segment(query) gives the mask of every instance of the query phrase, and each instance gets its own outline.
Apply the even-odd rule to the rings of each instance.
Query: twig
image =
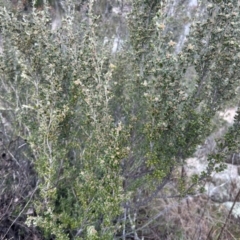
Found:
[[[30,202],[31,201],[34,194],[38,188],[38,183],[37,181],[36,187],[32,193],[30,197],[30,198],[21,211],[9,227],[2,239],[4,239],[7,235],[14,223],[16,223],[16,222],[18,219],[22,214],[23,213]]]
[[[137,232],[144,229],[145,228],[160,217],[162,216],[172,209],[180,205],[180,203],[186,200],[187,199],[184,199],[178,203],[174,204],[171,206],[166,208],[157,214],[153,217],[147,222],[142,226],[136,229],[135,228],[133,232],[133,230],[130,232],[126,233],[126,235],[121,237],[121,238],[124,237],[128,236]]]
[[[211,235],[213,231],[213,227],[212,226],[207,236],[206,240],[210,240]]]
[[[238,198],[239,198],[240,194],[240,190],[239,190],[235,198],[232,206],[229,212],[225,222],[221,229],[221,231],[217,239],[218,240],[220,240],[226,226],[227,222],[229,219],[234,207],[236,203]]]

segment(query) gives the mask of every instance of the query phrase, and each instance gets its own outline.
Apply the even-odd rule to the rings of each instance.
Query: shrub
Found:
[[[213,127],[211,121],[217,111],[235,98],[235,88],[239,82],[239,56],[234,53],[239,51],[238,38],[239,13],[234,10],[237,5],[237,0],[230,3],[217,3],[209,1],[207,19],[201,23],[195,22],[187,43],[179,53],[175,52],[175,41],[173,34],[167,27],[166,4],[153,1],[134,0],[132,4],[132,11],[128,21],[129,39],[118,54],[111,55],[110,47],[104,43],[98,23],[98,18],[94,14],[94,1],[88,1],[87,18],[78,18],[74,2],[69,1],[62,20],[61,27],[55,30],[51,30],[51,14],[46,4],[42,10],[34,8],[30,14],[14,13],[3,8],[0,13],[3,42],[3,52],[0,58],[1,94],[1,105],[10,112],[14,132],[11,134],[26,139],[29,151],[27,155],[33,164],[38,177],[36,196],[32,202],[36,214],[28,217],[27,223],[43,230],[46,239],[111,239],[115,236],[124,239],[128,236],[137,235],[135,225],[140,209],[157,197],[183,196],[197,190],[192,187],[215,170],[220,171],[223,167],[222,160],[224,156],[223,149],[231,150],[231,146],[239,141],[228,134],[224,143],[218,145],[218,153],[209,157],[209,168],[200,176],[196,176],[192,182],[187,181],[184,173],[177,175],[179,168],[184,166],[185,159],[193,154],[196,148],[211,132]],[[190,68],[194,68],[196,72],[195,86],[188,87],[185,83],[186,73]],[[178,187],[173,191],[168,187],[174,174]],[[234,132],[239,131],[236,120]]]

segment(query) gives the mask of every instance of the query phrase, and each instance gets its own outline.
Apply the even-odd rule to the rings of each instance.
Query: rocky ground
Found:
[[[206,195],[214,202],[220,205],[225,207],[230,210],[240,189],[240,158],[239,153],[236,153],[231,156],[225,161],[227,166],[225,170],[219,173],[212,173],[211,178],[205,185]],[[219,112],[219,117],[225,121],[224,125],[208,137],[203,145],[199,147],[194,156],[186,160],[186,172],[188,176],[195,174],[199,174],[206,169],[207,165],[207,155],[214,152],[216,145],[216,139],[222,136],[226,132],[227,128],[233,124],[234,118],[237,108],[229,108],[222,112]],[[235,217],[240,217],[240,198],[235,204],[232,213]]]

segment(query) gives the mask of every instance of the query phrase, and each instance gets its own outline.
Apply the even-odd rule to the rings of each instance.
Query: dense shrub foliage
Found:
[[[55,29],[51,27],[52,18],[51,11],[47,3],[41,9],[33,7],[29,14],[7,8],[0,8],[0,27],[2,38],[2,52],[0,56],[1,102],[1,116],[11,125],[3,131],[2,144],[13,162],[26,171],[25,191],[17,190],[17,196],[12,196],[8,191],[2,192],[1,200],[6,202],[8,197],[12,208],[10,228],[1,234],[7,238],[13,225],[21,220],[38,235],[41,231],[43,239],[125,239],[144,235],[144,229],[157,218],[149,215],[137,230],[136,226],[142,210],[157,198],[181,197],[198,191],[202,181],[213,171],[219,171],[224,168],[223,159],[225,155],[238,150],[239,144],[239,112],[234,125],[219,143],[215,155],[209,156],[209,165],[205,173],[187,181],[184,171],[184,160],[193,154],[196,149],[213,130],[212,120],[217,111],[229,103],[236,100],[240,71],[239,56],[239,14],[238,1],[209,1],[199,8],[206,18],[198,23],[199,17],[193,23],[190,36],[180,52],[176,53],[176,38],[170,27],[172,19],[168,17],[168,2],[136,0],[131,1],[131,12],[128,17],[128,38],[119,51],[112,54],[111,40],[105,42],[100,23],[101,19],[96,14],[96,2],[91,0],[86,2],[87,10],[83,14],[76,10],[76,4],[72,1],[66,1],[60,27]],[[2,182],[4,187],[18,187],[22,177],[18,176]],[[19,140],[14,149],[6,146],[15,138]],[[4,156],[0,165],[8,166]],[[195,75],[187,75],[190,69],[194,69]],[[13,202],[21,202],[19,209]],[[9,176],[16,175],[12,171]],[[16,149],[21,149],[20,155]]]

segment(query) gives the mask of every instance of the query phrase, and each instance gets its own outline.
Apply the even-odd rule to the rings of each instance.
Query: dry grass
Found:
[[[203,194],[192,197],[188,197],[182,200],[172,199],[165,200],[160,198],[155,200],[155,201],[150,208],[139,211],[138,222],[137,228],[142,230],[137,232],[139,236],[144,236],[144,240],[174,240],[178,239],[191,240],[204,240],[208,239],[210,240],[217,239],[228,215],[228,210],[219,204],[212,202],[210,198]],[[235,219],[231,216],[222,234],[221,239],[239,239],[240,235],[239,224],[239,219]],[[145,228],[141,229],[143,225]],[[160,216],[157,219],[156,216]]]

